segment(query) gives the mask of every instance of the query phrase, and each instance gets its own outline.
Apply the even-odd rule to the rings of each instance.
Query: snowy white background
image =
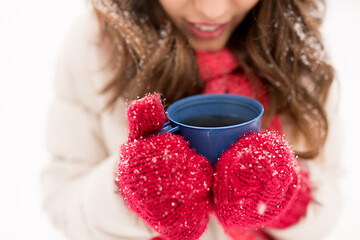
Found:
[[[44,130],[47,109],[52,96],[52,78],[54,62],[61,43],[74,18],[84,11],[85,5],[82,0],[35,0],[31,1],[21,0],[13,1],[1,0],[0,11],[0,239],[9,240],[15,240],[27,238],[59,240],[64,239],[50,224],[40,205],[39,172],[48,159],[44,146]],[[340,113],[344,121],[344,129],[345,141],[341,143],[343,148],[342,162],[346,172],[341,182],[344,198],[343,209],[336,228],[330,229],[326,240],[351,239],[360,239],[359,233],[360,197],[359,191],[360,175],[359,139],[360,133],[359,129],[360,117],[359,105],[360,69],[360,32],[359,28],[360,20],[360,2],[356,0],[328,0],[328,10],[326,19],[323,29],[325,39],[342,88],[342,94],[340,106]]]

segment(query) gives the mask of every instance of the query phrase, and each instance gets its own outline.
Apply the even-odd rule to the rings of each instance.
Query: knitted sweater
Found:
[[[96,21],[93,15],[87,15],[78,20],[70,32],[59,58],[55,79],[55,98],[50,108],[49,113],[47,137],[47,144],[51,159],[42,174],[43,206],[55,226],[66,234],[69,239],[99,239],[103,240],[128,239],[147,240],[159,235],[130,210],[118,192],[114,171],[118,157],[119,146],[127,140],[128,131],[125,111],[127,104],[126,100],[119,99],[113,111],[102,111],[107,99],[107,95],[99,95],[98,91],[110,75],[102,70],[106,60],[106,54],[100,49],[97,41],[99,32]],[[266,232],[276,239],[321,239],[333,225],[338,214],[339,196],[336,182],[339,169],[337,147],[333,143],[339,140],[338,127],[331,125],[329,141],[324,151],[313,161],[305,163],[309,170],[313,188],[313,201],[309,204],[307,213],[295,224],[285,229],[265,228]],[[204,234],[200,239],[228,239],[215,217],[210,216],[210,221]],[[284,118],[283,125],[285,134],[291,138],[291,129]],[[329,110],[330,122],[335,123],[333,110]],[[303,142],[299,141],[291,143],[297,148],[301,148]]]

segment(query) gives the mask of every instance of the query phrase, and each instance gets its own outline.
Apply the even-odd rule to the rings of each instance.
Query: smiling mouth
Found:
[[[218,24],[200,23],[196,23],[188,22],[188,28],[193,36],[200,39],[207,40],[214,39],[220,37],[226,29],[227,23]]]
[[[221,25],[216,25],[210,26],[208,25],[194,24],[195,27],[200,30],[205,32],[209,32],[214,31],[220,28]]]

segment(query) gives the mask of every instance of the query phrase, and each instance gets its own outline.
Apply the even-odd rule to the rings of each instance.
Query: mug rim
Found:
[[[198,94],[183,98],[175,102],[168,107],[167,111],[167,115],[170,121],[179,126],[202,130],[216,129],[217,130],[234,128],[252,123],[261,118],[264,112],[264,107],[260,102],[255,99],[245,96],[241,95],[229,94]],[[253,107],[256,111],[260,110],[256,117],[244,122],[237,124],[225,126],[215,127],[205,127],[189,125],[175,120],[170,116],[172,111],[174,111],[180,104],[180,106],[187,102],[198,100],[202,99],[211,100],[219,100],[223,99],[230,100],[245,100],[254,104],[259,108]]]

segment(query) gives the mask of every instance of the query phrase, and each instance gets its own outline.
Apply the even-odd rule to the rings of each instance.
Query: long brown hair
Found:
[[[334,77],[334,70],[327,60],[319,29],[324,13],[325,5],[323,0],[261,0],[249,13],[233,34],[227,46],[235,55],[241,64],[242,69],[249,78],[257,76],[262,78],[267,87],[270,101],[269,106],[265,114],[269,120],[276,114],[283,114],[289,117],[294,125],[295,135],[301,136],[305,138],[307,145],[306,151],[296,152],[301,158],[312,158],[316,156],[323,146],[327,136],[328,128],[328,121],[324,108],[331,83]],[[95,10],[102,22],[101,26],[103,39],[110,39],[112,56],[109,66],[113,69],[114,74],[104,88],[104,93],[110,93],[112,97],[109,102],[109,106],[113,105],[118,97],[131,98],[140,97],[150,92],[159,92],[165,97],[168,104],[186,96],[201,93],[203,88],[203,82],[200,77],[194,52],[189,44],[189,40],[182,35],[171,22],[157,1],[139,0],[90,0]]]

